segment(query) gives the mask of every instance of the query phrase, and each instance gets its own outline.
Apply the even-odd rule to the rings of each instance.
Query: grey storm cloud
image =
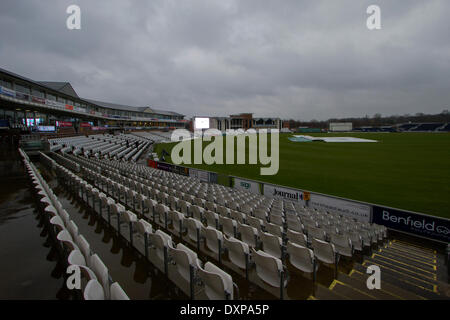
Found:
[[[449,0],[409,1],[373,0],[369,1],[231,0],[159,0],[147,1],[105,0],[101,1],[75,0],[70,1],[2,0],[0,4],[0,66],[36,80],[69,81],[81,97],[139,106],[147,106],[176,111],[188,115],[211,115],[223,116],[238,112],[252,112],[259,116],[275,116],[305,120],[380,114],[435,113],[450,108],[450,20],[448,16],[450,4]],[[81,7],[81,30],[67,30],[66,25],[66,7],[75,3]],[[371,31],[366,28],[366,8],[372,4],[380,5],[382,29]]]

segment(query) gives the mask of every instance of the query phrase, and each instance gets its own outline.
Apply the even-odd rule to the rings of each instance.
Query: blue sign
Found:
[[[423,215],[405,211],[398,210],[386,207],[373,206],[373,223],[380,224],[392,229],[397,230],[432,239],[449,243],[450,241],[450,220],[433,216]]]

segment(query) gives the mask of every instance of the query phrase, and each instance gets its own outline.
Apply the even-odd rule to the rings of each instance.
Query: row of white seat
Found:
[[[97,254],[91,252],[89,243],[78,231],[78,227],[63,207],[57,197],[23,150],[19,149],[21,155],[28,172],[40,204],[48,221],[53,235],[55,235],[60,245],[60,253],[67,258],[67,264],[75,266],[83,270],[88,276],[89,281],[83,289],[83,295],[85,299],[91,299],[100,295],[104,298],[119,299],[129,299],[118,283],[113,283],[108,274],[108,270]],[[51,163],[53,167],[58,165],[53,160],[42,154],[44,162]]]
[[[296,213],[302,224],[311,229],[318,228],[325,230],[317,230],[318,234],[324,234],[323,238],[326,239],[328,234],[336,233],[340,234],[345,233],[359,232],[367,244],[374,243],[378,240],[382,240],[387,237],[387,230],[385,227],[373,224],[363,223],[358,222],[345,217],[339,217],[330,213],[326,213],[308,209],[302,208],[302,211],[286,210],[286,213],[277,208],[272,212],[262,209],[255,209],[246,204],[239,207],[235,205],[229,210],[236,209],[245,213],[249,216],[254,216],[262,221],[261,224],[266,221],[281,225],[287,222],[293,215],[289,213]],[[211,211],[217,211],[218,204],[212,203],[205,198],[198,203],[194,203]],[[189,193],[189,189],[186,189],[186,184],[182,184],[178,186],[174,186],[180,193],[179,189]],[[143,192],[136,187],[134,187],[136,192]],[[132,181],[137,184],[136,176]],[[302,232],[307,233],[307,229],[303,228]],[[300,229],[293,228],[299,232]],[[291,224],[296,221],[291,220]],[[209,197],[209,200],[214,200]]]
[[[169,211],[163,203],[149,202],[155,205],[149,208],[149,212],[141,211],[141,215],[169,230],[168,226],[172,223],[172,228],[178,236],[182,236],[183,230],[187,231],[188,238],[197,246],[197,250],[200,250],[200,243],[204,238],[206,247],[216,255],[216,259],[221,263],[221,256],[225,248],[229,250],[230,260],[238,267],[244,269],[246,274],[251,263],[251,257],[255,256],[260,263],[256,262],[256,270],[261,279],[273,286],[283,288],[279,281],[283,282],[283,276],[274,277],[275,273],[286,272],[282,267],[286,253],[292,265],[304,272],[315,273],[318,267],[316,260],[331,264],[337,265],[340,251],[347,256],[346,250],[339,251],[335,249],[335,244],[331,244],[313,238],[311,242],[314,251],[299,244],[294,236],[288,240],[286,247],[282,242],[281,238],[266,232],[258,233],[257,229],[245,224],[237,224],[241,240],[237,239],[235,223],[231,228],[218,230],[212,225],[204,226],[201,221],[177,211]],[[95,204],[95,197],[99,204],[103,202],[103,207],[108,207],[108,214],[127,217],[125,206],[134,206],[129,203],[118,204],[108,200],[106,193],[90,192],[89,188],[85,190],[87,200],[90,196]],[[114,192],[113,188],[108,188],[103,185],[97,184],[98,190],[103,191],[120,201],[120,193]],[[93,181],[100,181],[95,179],[96,173],[87,171],[87,176],[91,177]],[[257,237],[260,236],[263,250],[255,251],[259,248]],[[343,248],[350,252],[349,244],[343,244]],[[270,265],[269,271],[263,269],[266,264]],[[234,221],[228,218],[220,217],[224,221]],[[129,222],[138,220],[125,218]],[[169,252],[171,245],[167,245]]]
[[[112,183],[111,188],[117,187],[110,180],[123,184],[117,192],[121,192],[125,199],[131,200],[132,207],[136,209],[136,203],[141,204],[141,211],[145,205],[147,208],[152,207],[152,203],[148,198],[158,201],[174,210],[179,210],[186,214],[190,214],[202,221],[207,220],[207,223],[212,226],[217,226],[219,216],[235,218],[239,223],[246,223],[254,227],[259,231],[267,231],[281,237],[286,233],[288,229],[305,233],[311,238],[314,237],[321,240],[333,240],[336,244],[343,243],[342,239],[347,233],[347,239],[353,239],[356,250],[362,250],[363,244],[368,247],[372,244],[383,240],[386,235],[383,231],[376,234],[371,234],[369,230],[353,230],[345,229],[344,232],[339,232],[335,226],[330,225],[328,229],[323,228],[319,228],[317,224],[304,226],[299,216],[290,213],[286,215],[286,219],[280,216],[274,215],[268,220],[264,215],[263,219],[229,209],[221,206],[217,206],[211,202],[197,202],[190,195],[182,194],[182,199],[177,198],[167,190],[168,194],[162,191],[155,195],[150,186],[142,186],[136,178],[119,177],[115,172],[107,171],[108,178],[97,174],[92,174],[88,173],[89,176],[100,179],[100,182],[105,184]],[[213,204],[212,208],[207,204]],[[83,170],[90,170],[87,167]],[[156,186],[156,188],[161,188],[161,186]],[[154,183],[151,187],[155,187]]]
[[[121,134],[116,136],[110,135],[91,135],[89,138],[85,137],[77,137],[57,139],[50,139],[50,151],[56,151],[60,150],[65,153],[72,152],[76,155],[83,154],[86,156],[93,155],[98,158],[101,157],[114,157],[118,159],[124,158],[126,160],[132,159],[135,162],[142,153],[150,144],[148,140],[130,135],[125,135]],[[129,145],[135,143],[138,142],[137,148]]]
[[[147,199],[140,199],[149,210],[149,217],[158,222],[166,228],[171,220],[176,231],[184,230],[184,223],[188,231],[189,238],[198,245],[203,237],[206,239],[208,248],[219,255],[218,260],[220,261],[221,250],[216,244],[222,242],[224,238],[219,230],[215,229],[217,221],[212,223],[205,228],[200,221],[176,211],[168,211],[169,208],[164,204],[151,201],[146,205]],[[317,254],[313,254],[313,257],[320,257],[321,261],[328,263],[336,263],[339,257],[336,253],[343,255],[351,255],[351,243],[346,243],[345,238],[340,250],[336,249],[341,242],[337,236],[334,244],[329,244],[313,238],[310,243],[315,244]],[[314,271],[314,259],[311,258],[312,251],[304,246],[298,244],[295,237],[290,235],[287,247],[296,252],[289,255],[291,263],[298,266],[303,267],[302,271],[309,270]],[[108,187],[107,184],[97,184],[102,180],[98,178],[100,174],[84,169],[87,177],[90,177],[96,186],[100,190],[104,191],[117,199],[122,200],[121,193],[124,195],[125,205],[130,206],[136,209],[134,201],[130,204],[126,196],[131,189],[124,187],[123,192],[120,193],[121,187],[116,192],[114,187]],[[283,259],[283,246],[280,238],[270,234],[262,232],[261,235],[264,252]],[[239,225],[241,231],[242,243],[248,247],[253,248],[257,247],[254,236],[259,234],[256,229],[249,226]],[[125,211],[125,207],[118,207],[114,205],[110,211],[120,215],[120,211]],[[105,194],[99,194],[97,200],[99,203],[104,202],[107,207],[107,198]],[[90,193],[87,188],[84,192],[93,198],[98,196],[94,193]],[[227,234],[231,238],[237,236],[231,231]],[[145,211],[142,206],[141,214],[145,215]],[[225,219],[222,221],[232,220],[224,217],[218,217]],[[210,210],[205,212],[213,213]],[[251,230],[249,233],[244,230]],[[128,199],[133,199],[132,195]],[[235,228],[230,228],[227,230],[232,230]],[[109,177],[113,176],[109,173]],[[196,215],[192,211],[191,214]],[[226,234],[226,230],[222,231]]]
[[[107,198],[107,204],[102,207],[101,203],[106,195],[102,193],[97,189],[65,168],[56,165],[55,169],[58,176],[62,182],[80,198],[88,204],[94,211],[98,213],[112,226],[117,230],[119,234],[127,238],[131,245],[137,245],[136,240],[141,240],[144,244],[143,252],[147,258],[150,258],[148,251],[151,246],[154,246],[156,250],[156,257],[162,260],[166,260],[165,267],[162,271],[166,273],[169,262],[167,256],[168,251],[176,264],[179,274],[193,286],[195,283],[197,274],[204,284],[206,296],[211,299],[233,299],[234,295],[233,290],[233,284],[231,276],[210,262],[205,263],[203,267],[201,263],[198,259],[196,253],[181,243],[175,244],[169,235],[160,230],[153,231],[152,225],[143,219],[138,220],[136,214],[128,210],[122,205],[118,203],[112,198]],[[129,228],[129,233],[123,233],[122,228]],[[190,271],[190,266],[195,263],[195,269]],[[107,207],[107,214],[105,217],[103,207]],[[127,223],[123,226],[123,222]]]

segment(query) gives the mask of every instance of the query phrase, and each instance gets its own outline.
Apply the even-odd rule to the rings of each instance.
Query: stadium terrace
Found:
[[[251,300],[449,300],[450,221],[448,217],[448,162],[448,122],[401,125],[377,132],[354,130],[351,123],[333,124],[329,131],[322,128],[287,127],[289,121],[246,113],[234,114],[227,117],[199,116],[187,121],[181,113],[146,107],[134,107],[81,98],[69,83],[37,81],[0,69],[0,106],[1,126],[0,171],[2,178],[0,208],[0,233],[6,240],[0,248],[1,287],[0,298],[15,299],[107,300],[233,300],[225,307],[210,308],[190,301],[175,311],[178,316],[188,315],[209,317],[218,314],[270,314],[270,304],[245,305]],[[258,152],[259,162],[277,169],[273,175],[263,176],[256,165],[257,154],[250,144],[251,139],[267,137],[259,134],[271,130],[271,149]],[[220,154],[245,160],[236,164],[221,164],[213,158]],[[170,141],[176,132],[185,133],[186,149],[182,150],[179,140]],[[223,153],[221,140],[237,141],[231,151]],[[188,158],[182,164],[171,157],[172,151]],[[214,160],[199,164],[191,160],[205,155]],[[328,138],[329,143],[297,143]],[[308,136],[294,136],[293,131],[308,132]],[[360,143],[330,143],[353,140],[357,138]],[[190,151],[191,141],[199,150]],[[212,132],[205,141],[198,138]]]

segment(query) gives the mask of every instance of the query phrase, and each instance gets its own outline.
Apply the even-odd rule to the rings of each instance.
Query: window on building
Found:
[[[44,98],[45,95],[43,91],[39,90],[33,88],[31,91],[31,94],[36,97]]]
[[[19,84],[16,84],[15,86],[15,90],[22,93],[26,94],[30,94],[30,88]]]
[[[7,80],[0,80],[0,85],[7,88],[12,89],[12,82]]]

